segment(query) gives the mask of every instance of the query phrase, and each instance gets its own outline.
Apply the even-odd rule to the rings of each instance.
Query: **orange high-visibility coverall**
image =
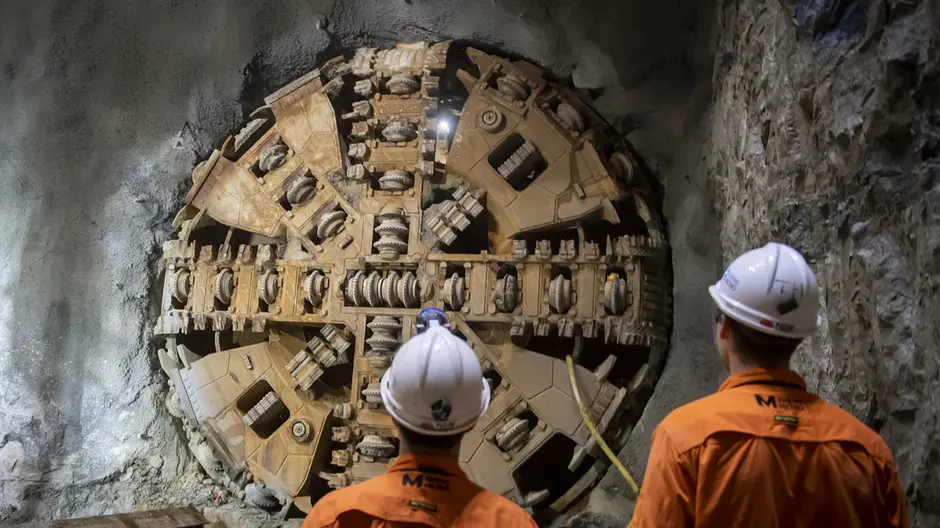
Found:
[[[354,528],[363,527],[378,528],[407,525],[413,527],[516,527],[535,528],[536,524],[522,508],[505,498],[482,488],[469,480],[460,468],[457,460],[451,457],[425,454],[399,456],[387,473],[358,484],[332,492],[316,503],[301,528],[321,528],[325,527]]]
[[[802,377],[787,369],[755,369],[730,377],[716,393],[675,410],[656,429],[642,488],[631,524],[631,528],[674,527],[900,527],[908,525],[906,505],[891,453],[881,437],[845,411],[807,392]]]

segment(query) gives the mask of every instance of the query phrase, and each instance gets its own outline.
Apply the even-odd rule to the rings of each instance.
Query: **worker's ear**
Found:
[[[731,339],[731,331],[728,319],[725,315],[721,314],[718,319],[718,330],[717,332],[719,339],[725,341]]]
[[[730,359],[733,348],[732,333],[728,319],[725,315],[719,312],[716,316],[715,337],[715,343],[719,357],[726,369],[730,371]]]

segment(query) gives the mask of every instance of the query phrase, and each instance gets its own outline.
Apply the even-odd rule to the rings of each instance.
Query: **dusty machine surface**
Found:
[[[423,306],[446,310],[452,330],[470,343],[494,389],[490,408],[461,446],[460,463],[474,481],[538,512],[561,512],[581,498],[610,465],[586,426],[573,395],[577,389],[604,438],[615,450],[624,444],[662,369],[671,325],[671,276],[667,242],[648,177],[627,143],[574,92],[548,78],[538,67],[443,43],[406,43],[387,50],[365,48],[335,59],[268,97],[244,128],[193,170],[193,185],[175,222],[179,237],[164,244],[165,277],[156,334],[166,341],[158,359],[172,381],[169,405],[186,422],[193,452],[211,476],[263,508],[291,502],[304,511],[324,493],[382,474],[399,450],[396,432],[380,401],[378,383],[399,345],[415,333],[415,317]],[[565,356],[573,355],[578,388],[571,388]]]

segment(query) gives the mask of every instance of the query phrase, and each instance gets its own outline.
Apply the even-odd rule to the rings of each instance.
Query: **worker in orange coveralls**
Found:
[[[535,523],[523,509],[514,503],[471,482],[459,467],[458,454],[461,439],[475,424],[488,407],[491,389],[482,375],[479,360],[467,344],[448,330],[443,312],[432,308],[423,310],[419,316],[419,333],[400,348],[381,382],[380,388],[383,404],[399,429],[400,455],[385,474],[355,485],[332,492],[317,502],[303,523],[303,528],[339,527],[343,528],[366,527],[376,528],[406,525],[410,527],[536,527]]]
[[[632,528],[659,527],[899,527],[908,525],[906,506],[892,455],[882,438],[848,413],[806,391],[804,380],[789,368],[789,359],[803,338],[816,332],[822,321],[818,315],[819,293],[816,278],[802,256],[787,245],[772,243],[738,257],[709,292],[717,305],[716,340],[719,356],[731,375],[714,394],[673,411],[655,430],[645,478],[632,521]]]

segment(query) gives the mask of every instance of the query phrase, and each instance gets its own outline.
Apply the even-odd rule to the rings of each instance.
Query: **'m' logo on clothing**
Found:
[[[450,491],[450,482],[446,479],[430,475],[418,474],[413,478],[407,473],[402,474],[402,485],[441,491]]]
[[[778,401],[775,395],[763,396],[759,394],[754,394],[758,405],[764,407],[780,408],[788,410],[800,411],[805,408],[805,402],[803,401],[789,398],[782,398]]]
[[[766,400],[759,394],[755,394],[755,397],[759,406],[764,406],[777,408],[777,404],[775,396],[773,395],[768,396]]]

